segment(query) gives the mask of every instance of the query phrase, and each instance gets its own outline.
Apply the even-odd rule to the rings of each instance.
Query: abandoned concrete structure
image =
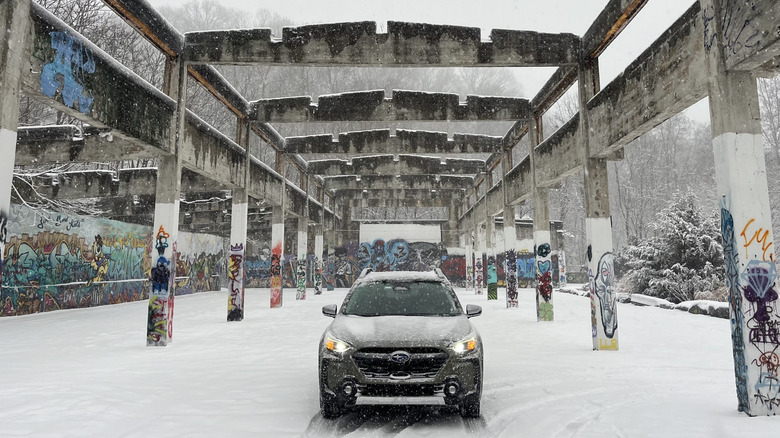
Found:
[[[177,239],[182,231],[219,233],[230,229],[228,320],[243,319],[246,235],[270,229],[270,306],[281,306],[282,264],[286,218],[297,219],[297,256],[305,260],[310,225],[314,225],[314,255],[321,258],[326,244],[330,252],[347,236],[332,230],[353,230],[355,210],[369,205],[397,208],[442,207],[442,244],[465,249],[467,264],[476,259],[475,277],[481,275],[482,252],[508,254],[507,288],[515,287],[516,230],[512,221],[503,221],[505,242],[493,242],[495,217],[514,218],[514,205],[532,198],[538,320],[553,320],[551,272],[552,239],[547,208],[548,190],[576,171],[584,170],[593,349],[618,349],[607,162],[620,159],[625,145],[702,98],[709,97],[725,253],[731,301],[735,370],[739,409],[751,415],[774,414],[780,407],[777,282],[755,76],[777,74],[780,51],[779,2],[774,0],[699,0],[615,80],[601,88],[598,57],[647,1],[611,0],[584,36],[493,29],[489,42],[482,41],[477,28],[391,22],[383,35],[372,22],[287,27],[279,40],[267,29],[177,33],[145,1],[105,0],[107,4],[167,56],[164,89],[153,88],[31,0],[0,1],[0,21],[8,31],[0,33],[0,254],[6,257],[14,165],[156,158],[157,170],[129,170],[117,177],[81,174],[51,188],[53,197],[106,197],[116,219],[144,214],[134,210],[138,198],[153,199],[154,210],[148,212],[154,234],[144,256],[149,264],[149,299],[148,344],[165,345],[171,338]],[[463,104],[456,94],[394,91],[390,97],[380,90],[321,96],[316,104],[302,97],[246,101],[215,69],[213,65],[252,65],[447,67],[459,66],[558,67],[544,87],[533,99],[469,96]],[[345,120],[391,122],[402,120],[511,121],[515,124],[503,137],[428,132],[379,130],[283,139],[271,125],[278,123]],[[187,76],[203,84],[236,115],[238,138],[227,138],[185,108]],[[17,128],[20,91],[86,122],[94,131],[78,133],[69,128]],[[580,112],[564,126],[542,142],[541,117],[575,82],[578,86]],[[248,152],[254,135],[276,150],[276,167],[266,165]],[[217,189],[231,191],[230,215],[223,202],[206,203],[195,209],[181,200],[208,200]],[[512,162],[512,151],[526,135],[533,145],[520,162]],[[305,176],[293,185],[284,174],[288,160]],[[300,154],[341,154],[344,158],[304,162]],[[270,224],[252,219],[259,211],[271,210]],[[489,154],[486,160],[457,158],[462,153]],[[373,157],[352,157],[359,153],[374,153]]]

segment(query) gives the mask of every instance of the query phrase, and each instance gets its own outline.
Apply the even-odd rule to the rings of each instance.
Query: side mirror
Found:
[[[323,315],[328,317],[335,318],[337,313],[337,305],[333,304],[329,304],[331,305],[326,305],[322,307],[322,311]]]
[[[467,304],[466,307],[466,315],[469,319],[470,318],[482,315],[482,309],[480,305]],[[324,308],[323,311],[324,313]]]

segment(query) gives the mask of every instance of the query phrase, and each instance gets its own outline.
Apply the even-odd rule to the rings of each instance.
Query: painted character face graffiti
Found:
[[[608,338],[612,338],[617,328],[615,289],[614,264],[614,257],[612,253],[605,253],[599,261],[595,280],[595,293],[599,300],[599,305],[605,334]]]

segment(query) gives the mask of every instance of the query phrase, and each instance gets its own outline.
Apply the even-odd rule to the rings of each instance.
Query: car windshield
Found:
[[[372,316],[402,315],[407,316],[454,316],[462,313],[459,305],[446,286],[437,282],[379,282],[360,285],[355,288],[347,299],[342,312],[347,315]]]

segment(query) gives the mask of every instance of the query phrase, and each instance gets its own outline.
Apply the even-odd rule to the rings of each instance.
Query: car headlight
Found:
[[[477,341],[476,337],[470,337],[470,338],[454,343],[451,347],[453,351],[460,354],[467,353],[473,351],[477,349]]]
[[[337,353],[343,353],[349,350],[351,346],[345,342],[330,336],[326,336],[324,339],[324,346],[326,350]]]

